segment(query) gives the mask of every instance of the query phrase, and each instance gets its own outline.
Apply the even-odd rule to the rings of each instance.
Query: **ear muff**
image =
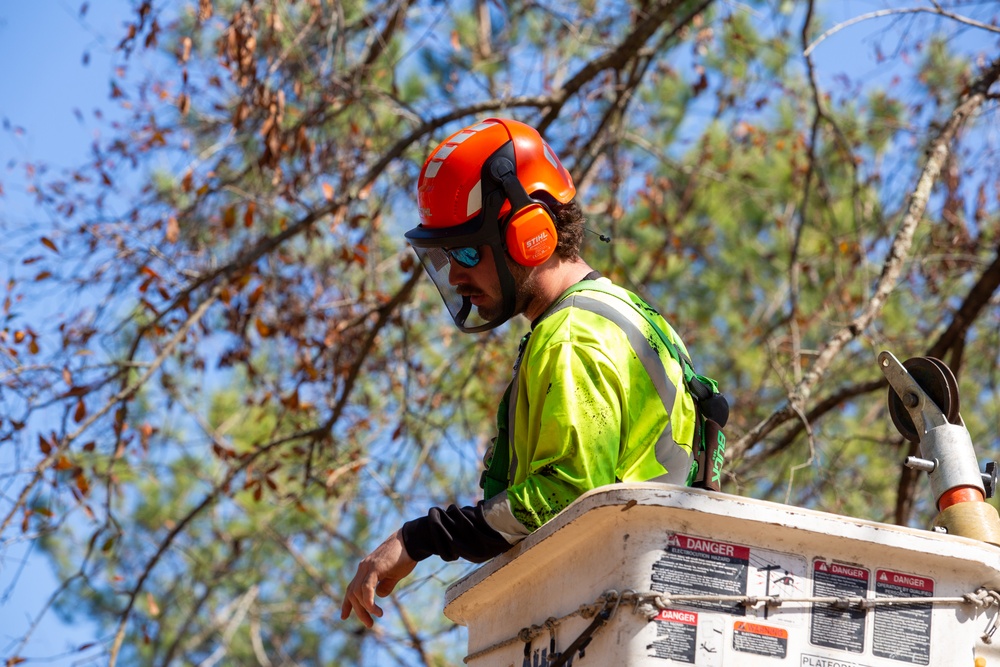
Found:
[[[513,211],[506,225],[504,236],[508,252],[514,261],[523,266],[538,266],[550,258],[556,249],[557,241],[557,234],[552,214],[544,204],[529,197],[517,177],[513,162],[505,157],[496,157],[489,168],[490,174],[501,184]]]
[[[537,266],[548,260],[555,251],[557,243],[557,234],[553,220],[547,208],[541,202],[534,202],[514,213],[507,225],[505,239],[508,253],[518,264],[526,266]]]

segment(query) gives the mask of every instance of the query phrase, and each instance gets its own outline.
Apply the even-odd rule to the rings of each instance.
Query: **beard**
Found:
[[[540,292],[533,267],[526,267],[518,264],[508,259],[508,266],[514,278],[515,290],[514,300],[515,304],[514,315],[522,314],[526,312],[532,302]]]
[[[506,256],[506,267],[513,278],[514,288],[513,300],[514,308],[511,316],[523,314],[537,295],[539,291],[532,267],[521,266]],[[477,306],[478,315],[484,321],[491,321],[502,316],[506,309],[507,302],[502,293],[496,299],[492,299],[487,303]],[[469,296],[474,293],[470,289]]]
[[[501,300],[488,304],[477,306],[477,311],[480,318],[485,322],[489,322],[496,318],[500,317],[503,311],[503,301]]]

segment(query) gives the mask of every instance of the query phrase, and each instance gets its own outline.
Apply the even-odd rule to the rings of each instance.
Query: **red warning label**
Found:
[[[746,596],[750,553],[750,547],[675,533],[669,535],[663,555],[652,565],[651,590],[676,595],[721,596]],[[746,615],[745,607],[734,602],[684,601],[681,606],[712,610],[740,616]]]
[[[869,576],[869,571],[866,569],[843,565],[835,562],[831,563],[820,560],[814,561],[814,572],[829,575],[847,577],[864,582],[864,590],[867,591],[867,583]]]
[[[694,612],[670,609],[665,609],[660,611],[654,620],[657,628],[657,640],[646,647],[651,657],[695,665],[696,659],[697,633],[698,614]]]
[[[910,596],[914,591],[921,591],[932,596],[934,589],[934,583],[932,579],[915,575],[885,570],[878,570],[876,576],[876,587],[898,588],[905,592]]]
[[[932,609],[929,605],[904,605],[889,607],[876,607],[874,615],[874,636],[873,653],[878,656],[919,665],[929,665]],[[934,581],[930,578],[894,571],[879,569],[875,577],[876,598],[911,598],[932,597],[934,592]]]
[[[663,621],[685,623],[691,625],[697,625],[698,613],[679,610],[665,609],[660,611],[654,620]]]
[[[669,546],[723,557],[726,561],[733,559],[744,561],[748,561],[750,556],[750,548],[745,546],[719,542],[680,534],[673,534],[668,542]]]
[[[734,650],[783,659],[787,656],[788,640],[788,630],[749,622],[738,621],[734,623],[733,646]]]
[[[839,649],[859,653],[863,653],[866,619],[865,611],[859,609],[836,609],[826,605],[814,604],[812,608],[810,642],[814,645]],[[813,565],[813,595],[817,597],[850,598],[866,598],[870,574],[869,570],[844,564],[817,559]]]

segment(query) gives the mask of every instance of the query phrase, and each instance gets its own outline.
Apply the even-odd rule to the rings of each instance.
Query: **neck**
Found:
[[[545,312],[558,298],[565,290],[582,279],[593,270],[589,265],[580,258],[570,261],[563,260],[557,257],[553,257],[548,261],[535,269],[533,275],[536,289],[531,300],[523,314],[529,321],[533,321]]]

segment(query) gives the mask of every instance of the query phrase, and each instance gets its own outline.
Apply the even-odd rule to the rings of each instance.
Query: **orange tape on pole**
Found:
[[[985,496],[978,488],[972,487],[956,487],[945,492],[938,500],[938,509],[943,511],[949,507],[962,502],[981,502],[985,501]]]

